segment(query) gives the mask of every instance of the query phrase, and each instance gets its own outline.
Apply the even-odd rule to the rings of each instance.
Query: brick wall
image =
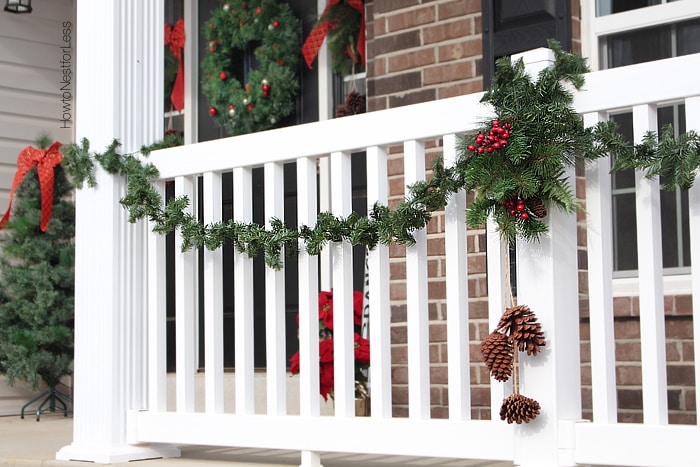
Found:
[[[481,0],[367,0],[366,6],[368,63],[367,70],[368,110],[372,111],[482,91]],[[690,296],[675,296],[666,298],[667,319],[666,324],[670,423],[695,423],[695,413],[692,330]],[[431,401],[433,417],[446,417],[448,406],[447,393],[444,261],[444,215],[437,212],[428,225],[430,354],[431,366]],[[489,375],[481,361],[480,343],[488,334],[488,303],[486,281],[486,253],[484,230],[470,230],[468,236],[470,346],[473,419],[490,418]],[[619,421],[639,421],[642,417],[641,376],[638,307],[638,299],[626,297],[615,299],[615,324],[619,410]],[[393,398],[395,416],[408,416],[408,376],[406,342],[406,284],[405,247],[394,244],[390,249],[391,267]],[[587,289],[587,270],[585,216],[583,211],[578,214],[579,232],[579,274],[580,284],[583,417],[591,418],[590,361]],[[394,206],[405,197],[402,147],[389,150],[390,205]],[[578,54],[581,50],[580,1],[572,0],[572,50]],[[426,144],[427,177],[431,177],[432,160],[443,152],[438,141]],[[578,196],[585,200],[585,182],[583,169],[578,168],[576,187]]]

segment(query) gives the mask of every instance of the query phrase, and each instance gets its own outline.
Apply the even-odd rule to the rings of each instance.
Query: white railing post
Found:
[[[663,286],[662,282],[663,270],[662,258],[661,229],[660,187],[658,179],[648,179],[642,171],[635,170],[638,265],[639,285],[640,331],[642,370],[642,389],[644,422],[652,424],[668,424],[668,400],[667,389]],[[633,121],[634,143],[641,143],[646,131],[656,131],[657,127],[656,105],[640,105],[633,107]]]
[[[118,202],[124,192],[125,180],[96,168],[97,187],[78,190],[76,194],[75,347],[73,443],[57,452],[57,459],[111,463],[149,458],[179,456],[179,450],[169,445],[131,445],[127,412],[147,408],[146,347],[146,273],[142,259],[147,256],[145,223],[129,224],[126,213]],[[125,151],[132,151],[162,136],[162,101],[163,19],[162,2],[142,2],[134,0],[107,0],[100,3],[80,0],[77,6],[77,21],[80,25],[77,43],[76,81],[81,82],[76,101],[76,135],[89,139],[94,150],[100,151],[115,138],[120,138]],[[106,14],[112,19],[107,22],[94,21]]]
[[[610,166],[610,157],[604,157],[586,168],[587,247],[588,261],[588,282],[592,394],[593,416],[595,422],[612,423],[617,422],[617,404],[615,370],[615,351],[612,283],[612,204]],[[584,114],[584,124],[588,127],[606,119],[606,115],[596,112]]]
[[[545,219],[549,229],[539,242],[518,241],[517,246],[517,257],[518,303],[528,305],[539,318],[547,343],[541,353],[535,356],[521,355],[521,394],[539,401],[541,407],[541,414],[528,424],[516,426],[515,464],[525,467],[542,467],[575,465],[573,458],[573,429],[567,430],[566,424],[581,419],[580,362],[578,298],[576,216],[553,208]],[[538,49],[522,55],[529,73],[536,79],[536,74],[554,59],[553,52],[547,49]],[[575,181],[573,168],[568,168],[567,175],[570,185],[574,186]],[[534,69],[529,64],[534,61]]]

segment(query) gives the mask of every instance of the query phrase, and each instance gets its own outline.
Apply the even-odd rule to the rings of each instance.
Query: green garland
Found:
[[[475,197],[468,209],[467,216],[470,226],[483,227],[489,214],[493,214],[503,238],[511,242],[516,237],[535,241],[547,226],[536,217],[535,206],[529,202],[535,196],[545,203],[571,213],[580,205],[562,176],[564,167],[608,154],[615,156],[619,170],[626,167],[649,168],[648,176],[668,175],[664,186],[688,188],[700,166],[700,147],[698,136],[690,132],[677,141],[666,131],[657,145],[651,132],[643,144],[633,147],[624,143],[614,123],[601,123],[593,128],[584,128],[580,119],[571,108],[571,98],[561,81],[568,81],[579,87],[583,84],[583,69],[580,59],[561,51],[553,44],[557,59],[552,69],[543,71],[535,84],[525,73],[521,62],[500,61],[493,88],[484,96],[484,101],[493,104],[500,122],[509,123],[509,132],[504,147],[482,152],[469,150],[470,139],[461,141],[462,150],[454,166],[446,168],[439,157],[435,160],[432,179],[411,185],[406,199],[393,209],[377,203],[366,218],[354,212],[344,219],[327,212],[319,213],[316,226],[301,226],[298,231],[286,228],[282,220],[272,218],[270,230],[259,224],[230,221],[205,225],[184,211],[190,201],[185,197],[174,198],[163,207],[163,201],[151,182],[158,178],[158,169],[152,164],[143,162],[133,154],[119,155],[116,139],[103,154],[91,154],[88,141],[63,147],[65,169],[79,188],[86,182],[95,187],[94,160],[110,173],[127,177],[126,193],[120,202],[129,212],[130,223],[146,217],[154,223],[154,232],[167,233],[179,228],[183,239],[183,250],[194,248],[218,249],[229,239],[238,251],[252,257],[262,253],[268,266],[277,269],[282,268],[282,254],[296,255],[300,239],[310,254],[317,256],[328,242],[348,241],[351,245],[363,245],[371,249],[380,244],[415,244],[413,232],[426,226],[433,212],[444,209],[450,196],[463,189],[475,192]],[[527,218],[512,216],[506,205],[514,193],[524,201],[524,211],[533,214]],[[146,156],[153,150],[181,144],[176,134],[168,139],[142,148],[141,153]],[[495,125],[491,122],[483,129],[487,134]]]
[[[295,97],[298,91],[297,67],[299,58],[300,26],[289,5],[275,0],[225,0],[221,7],[214,10],[204,29],[204,33],[209,45],[202,64],[203,70],[202,87],[210,105],[209,113],[223,126],[231,136],[269,129],[295,110]],[[253,53],[259,65],[248,71],[245,84],[236,79],[235,65],[242,63],[245,51],[255,46]]]

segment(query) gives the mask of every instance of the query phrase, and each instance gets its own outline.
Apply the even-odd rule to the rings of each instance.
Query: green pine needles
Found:
[[[73,352],[74,280],[74,247],[73,243],[75,219],[74,206],[69,197],[73,187],[67,178],[63,167],[59,165],[54,168],[54,196],[52,216],[45,233],[40,230],[41,206],[41,190],[36,167],[30,170],[15,191],[12,216],[0,235],[0,318],[0,371],[6,374],[9,384],[24,380],[35,391],[44,383],[50,387],[57,385],[62,377],[72,372]],[[39,142],[38,146],[45,148],[49,145]]]
[[[87,140],[78,145],[64,146],[64,166],[79,187],[85,182],[94,187],[94,160],[110,173],[128,177],[126,192],[120,203],[128,210],[131,223],[146,217],[155,223],[155,232],[166,233],[179,228],[183,238],[183,249],[198,248],[217,249],[229,240],[238,251],[252,257],[263,253],[267,265],[276,269],[282,268],[282,255],[296,255],[300,239],[309,253],[317,255],[328,242],[346,241],[372,249],[379,244],[397,243],[411,245],[415,242],[413,233],[427,225],[433,212],[444,209],[450,196],[463,189],[475,194],[466,214],[470,227],[482,227],[492,215],[504,240],[511,242],[517,238],[533,241],[548,230],[542,219],[552,207],[572,213],[581,205],[565,176],[567,169],[608,154],[615,155],[616,170],[627,167],[646,168],[649,176],[664,175],[664,186],[689,187],[700,166],[698,136],[691,132],[677,140],[666,131],[657,144],[655,135],[649,134],[644,144],[633,147],[625,143],[613,122],[602,122],[591,128],[585,128],[582,119],[572,107],[573,97],[571,88],[581,88],[587,70],[585,59],[561,50],[557,42],[549,42],[557,58],[552,67],[542,71],[535,81],[527,74],[521,61],[499,60],[492,88],[482,98],[494,108],[495,118],[485,123],[481,131],[466,137],[459,144],[459,157],[454,166],[446,167],[437,158],[431,179],[410,186],[406,199],[393,209],[376,203],[366,218],[354,213],[343,219],[330,213],[320,213],[315,226],[302,226],[297,230],[288,229],[280,219],[272,219],[270,230],[261,225],[240,223],[232,220],[205,225],[184,211],[190,201],[185,196],[171,200],[163,207],[163,200],[150,184],[158,175],[157,168],[130,154],[118,155],[119,142],[114,141],[103,154],[91,154]],[[141,154],[180,143],[166,140],[141,149]]]

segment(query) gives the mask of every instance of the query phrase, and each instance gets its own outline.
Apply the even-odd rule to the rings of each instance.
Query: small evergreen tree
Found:
[[[36,167],[30,169],[15,191],[12,214],[0,236],[0,357],[0,372],[5,373],[10,386],[17,381],[26,381],[34,391],[43,383],[52,388],[57,385],[62,377],[72,372],[73,356],[74,277],[74,247],[73,243],[75,218],[74,205],[70,198],[72,187],[60,163],[54,170],[54,192],[52,216],[45,232],[41,232],[41,190]],[[44,149],[48,146],[48,137],[42,137],[37,142],[37,146]]]

